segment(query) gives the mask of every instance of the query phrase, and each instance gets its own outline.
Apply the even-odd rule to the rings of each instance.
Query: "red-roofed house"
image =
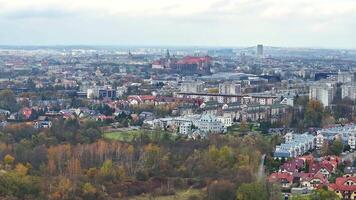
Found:
[[[299,172],[300,170],[304,165],[304,160],[300,159],[292,159],[294,160],[284,163],[281,167],[281,171],[291,172],[291,173],[295,172]]]
[[[327,160],[326,162],[322,161],[321,163],[314,162],[310,164],[309,169],[309,173],[311,173],[315,174],[319,172],[324,175],[324,176],[328,178],[330,175],[330,174],[334,172],[334,168],[333,168],[332,164],[330,164]]]
[[[32,109],[28,108],[23,108],[22,110],[21,108],[21,113],[24,117],[25,119],[29,119],[32,114]]]
[[[289,188],[290,188],[293,182],[293,177],[291,173],[285,172],[276,172],[278,173],[273,173],[268,177],[269,182],[274,183],[280,183],[282,188],[288,189]]]
[[[338,177],[337,179],[336,177],[336,182],[332,184],[330,184],[328,188],[333,191],[341,198],[349,200],[353,200],[356,199],[356,177]]]

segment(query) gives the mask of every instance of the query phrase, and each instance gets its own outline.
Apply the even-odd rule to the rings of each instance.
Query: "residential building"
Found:
[[[260,45],[257,45],[257,56],[259,57],[263,57],[264,53],[263,45],[262,44],[258,44]]]
[[[274,153],[274,157],[279,159],[284,158],[296,158],[294,157],[300,156],[307,152],[315,148],[314,136],[306,133],[302,134],[298,134],[288,133],[286,139],[286,141],[280,145],[277,145]]]
[[[328,186],[329,190],[331,190],[335,192],[341,199],[350,200],[356,199],[356,177],[337,177],[335,183],[333,183]]]
[[[109,86],[95,86],[95,87],[88,89],[87,90],[87,98],[109,98],[113,99],[117,97],[116,90],[113,89]]]
[[[223,82],[225,83],[220,83],[219,86],[219,94],[223,94],[232,95],[240,94],[241,92],[241,85],[234,82]]]
[[[320,82],[311,86],[310,85],[309,94],[309,99],[317,100],[321,102],[325,107],[330,105],[332,102],[334,98],[336,91],[336,87],[334,83],[332,82]]]
[[[356,100],[356,84],[345,84],[341,86],[341,98],[344,99],[344,98],[348,98],[352,100]]]
[[[204,91],[204,82],[198,81],[192,81],[194,82],[188,81],[190,82],[182,82],[181,85],[181,92],[186,93],[203,93]]]
[[[354,82],[354,74],[351,72],[343,72],[339,71],[337,77],[337,82],[340,83],[350,83]]]
[[[196,127],[197,125],[198,129],[206,133],[223,133],[227,131],[226,126],[225,128],[224,124],[217,120],[217,118],[211,115],[204,115],[196,122]]]

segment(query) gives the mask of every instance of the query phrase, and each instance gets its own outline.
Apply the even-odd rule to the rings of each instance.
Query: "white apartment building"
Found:
[[[219,94],[223,94],[232,95],[240,94],[241,92],[241,85],[234,82],[223,82],[225,83],[220,83],[219,86]]]
[[[179,129],[179,133],[182,134],[187,135],[191,133],[192,129],[192,122],[184,122],[180,124]]]
[[[325,137],[319,132],[318,131],[315,141],[315,145],[317,149],[321,149],[323,146],[325,141]]]
[[[309,93],[309,99],[312,99],[320,101],[324,106],[329,106],[333,100],[336,92],[336,87],[334,82],[317,82],[319,83],[310,86]]]
[[[181,92],[188,93],[203,93],[204,91],[204,82],[198,81],[192,82],[188,81],[190,82],[185,82],[181,83]]]
[[[232,126],[232,118],[230,117],[219,116],[218,115],[217,120],[222,123],[225,127],[229,127]]]
[[[338,73],[337,80],[338,83],[352,83],[354,80],[354,74],[351,72],[343,72],[339,71]]]
[[[356,140],[355,132],[350,132],[349,135],[348,140],[348,144],[352,150],[355,150],[356,144],[355,138]]]
[[[203,115],[196,123],[196,127],[197,125],[198,129],[206,133],[223,133],[227,131],[223,124],[214,117],[210,115]]]
[[[342,99],[347,98],[348,98],[352,100],[356,100],[356,85],[354,84],[345,84],[341,86],[342,91],[341,94]]]

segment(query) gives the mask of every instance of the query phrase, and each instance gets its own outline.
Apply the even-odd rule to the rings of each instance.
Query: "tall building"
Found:
[[[356,85],[354,84],[345,84],[341,86],[341,97],[342,99],[347,98],[351,99],[352,100],[356,100]]]
[[[262,57],[263,57],[264,53],[263,46],[264,45],[261,44],[257,45],[257,56]]]
[[[340,83],[350,83],[354,82],[354,74],[351,72],[343,72],[339,71],[338,74],[337,79],[339,84]]]
[[[241,85],[234,82],[223,82],[225,83],[220,83],[219,86],[219,94],[223,94],[232,95],[240,94],[241,92]]]
[[[333,82],[319,82],[315,84],[311,86],[310,85],[309,94],[309,99],[312,99],[320,101],[324,106],[329,106],[332,102],[334,98],[336,91],[336,84]]]
[[[187,82],[185,82],[181,83],[181,92],[188,93],[203,93],[204,89],[204,82],[198,81],[189,82],[191,81]]]

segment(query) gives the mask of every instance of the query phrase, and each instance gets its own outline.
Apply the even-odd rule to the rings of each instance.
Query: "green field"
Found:
[[[156,200],[187,200],[192,196],[198,196],[202,194],[201,190],[193,189],[188,189],[190,190],[180,191],[175,194],[176,195],[162,196],[154,197],[147,195],[143,195],[135,197],[128,198],[127,200],[151,200],[149,199]]]
[[[126,132],[112,132],[104,133],[104,138],[114,140],[130,142],[131,141],[137,136],[140,134],[140,131],[130,131]]]
[[[104,133],[104,138],[112,140],[114,140],[126,142],[131,142],[135,137],[139,137],[142,133],[143,134],[147,135],[150,139],[154,139],[156,137],[157,140],[157,137],[162,137],[162,135],[166,132],[160,131],[156,131],[148,130],[150,131],[140,130],[132,130],[130,131],[122,131],[110,132]],[[175,136],[171,133],[168,133],[170,137],[170,139],[174,139]]]

